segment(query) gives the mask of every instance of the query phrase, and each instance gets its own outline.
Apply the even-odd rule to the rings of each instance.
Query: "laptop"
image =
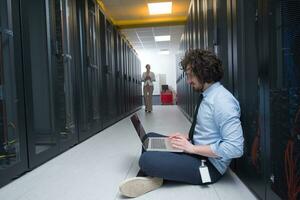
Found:
[[[169,138],[165,137],[150,137],[143,141],[143,139],[146,135],[146,133],[136,113],[131,118],[131,122],[132,122],[143,146],[146,151],[155,151],[174,152],[183,152],[183,150],[176,149],[172,147],[170,142]]]

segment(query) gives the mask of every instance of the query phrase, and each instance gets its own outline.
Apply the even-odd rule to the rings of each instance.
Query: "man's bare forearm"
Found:
[[[214,154],[209,145],[192,145],[194,146],[193,151],[192,153],[208,157],[219,157],[215,154]]]

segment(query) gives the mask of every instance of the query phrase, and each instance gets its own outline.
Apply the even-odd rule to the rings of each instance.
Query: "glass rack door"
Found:
[[[27,167],[26,137],[25,139],[26,132],[24,126],[24,120],[22,89],[22,77],[21,75],[22,69],[20,53],[19,26],[18,16],[19,10],[18,2],[9,0],[0,1],[0,187],[11,180],[11,179],[25,171]]]
[[[103,65],[104,69],[102,73],[103,81],[103,96],[104,102],[106,102],[104,109],[103,108],[104,115],[103,119],[104,121],[103,123],[105,127],[113,123],[113,120],[116,116],[116,109],[115,88],[115,71],[114,40],[114,35],[113,28],[110,22],[106,20],[103,19],[102,24],[104,25],[105,23],[105,35],[102,36],[105,41],[105,48],[101,48],[103,49],[102,56],[103,54]]]
[[[56,78],[56,96],[58,127],[59,131],[60,149],[63,150],[73,145],[78,141],[75,130],[74,98],[74,78],[75,72],[74,49],[74,22],[75,2],[72,0],[55,0],[55,8],[56,24],[55,28],[56,34],[56,48],[57,53],[56,60],[56,71],[58,72]]]
[[[55,33],[53,30],[53,4],[51,0],[40,1],[30,0],[22,3],[22,20],[23,36],[22,41],[25,48],[23,49],[25,94],[26,108],[26,118],[28,134],[28,141],[29,161],[30,167],[34,167],[46,161],[50,158],[58,154],[58,136],[59,131],[56,123],[55,90],[55,81],[58,75],[55,70],[55,50],[53,40]]]
[[[300,156],[300,22],[300,2],[289,0],[271,0],[268,5],[266,16],[270,17],[268,39],[268,48],[269,52],[268,61],[268,71],[270,75],[269,83],[270,87],[268,93],[266,93],[266,105],[268,105],[266,115],[269,119],[267,126],[269,143],[268,150],[270,152],[269,156],[267,180],[268,180],[267,195],[267,199],[273,200],[282,199],[296,200],[300,199],[300,164],[299,160]]]
[[[265,195],[265,156],[265,142],[264,115],[264,105],[263,100],[266,89],[266,85],[263,76],[263,69],[260,61],[262,53],[261,43],[261,15],[260,2],[256,0],[239,1],[233,0],[230,4],[231,13],[227,22],[228,25],[232,26],[232,30],[228,30],[229,35],[228,42],[231,49],[231,55],[228,60],[233,66],[232,71],[233,89],[240,103],[241,109],[241,118],[245,140],[244,145],[244,154],[242,158],[237,159],[235,168],[236,172],[245,184],[261,198],[264,199]],[[243,20],[230,20],[233,19],[237,19],[237,17]]]
[[[88,48],[88,67],[87,71],[88,79],[88,91],[89,91],[88,95],[90,98],[90,104],[91,108],[90,119],[93,123],[93,127],[97,127],[97,126],[101,127],[100,122],[100,78],[100,63],[99,40],[100,38],[99,27],[96,26],[99,25],[99,15],[98,8],[91,0],[88,3],[88,30],[87,36]]]
[[[100,108],[100,99],[101,86],[100,79],[101,74],[100,57],[100,37],[99,8],[97,4],[93,0],[80,2],[79,11],[79,27],[80,49],[80,63],[78,72],[80,72],[79,79],[79,90],[80,94],[79,96],[80,100],[79,117],[79,140],[82,141],[98,132],[102,129],[102,122]]]

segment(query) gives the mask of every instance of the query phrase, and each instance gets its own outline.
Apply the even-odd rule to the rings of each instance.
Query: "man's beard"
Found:
[[[204,84],[201,84],[201,86],[196,88],[197,87],[191,86],[193,87],[194,91],[202,93],[203,92]]]

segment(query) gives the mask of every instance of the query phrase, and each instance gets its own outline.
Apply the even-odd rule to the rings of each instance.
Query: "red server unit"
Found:
[[[173,103],[173,95],[171,91],[167,91],[165,92],[161,92],[160,96],[161,104],[164,105],[172,105]]]

